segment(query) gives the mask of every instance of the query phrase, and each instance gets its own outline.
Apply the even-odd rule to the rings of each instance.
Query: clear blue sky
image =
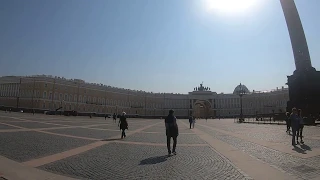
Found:
[[[291,75],[295,69],[290,41],[285,21],[279,0],[260,0],[265,2],[255,10],[243,15],[224,16],[204,11],[202,0],[61,0],[0,0],[0,76],[11,75],[49,74],[69,78],[78,78],[90,82],[102,83],[113,86],[157,92],[169,92],[186,93],[190,91],[202,81],[214,91],[229,93],[241,82],[251,90],[267,90],[283,86],[286,82],[286,75]],[[320,19],[320,0],[295,0],[304,26],[313,66],[320,71]]]

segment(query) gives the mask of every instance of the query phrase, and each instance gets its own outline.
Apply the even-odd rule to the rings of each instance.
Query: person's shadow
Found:
[[[111,139],[103,139],[100,141],[112,141],[123,140],[120,138],[115,138]]]
[[[157,157],[152,157],[142,160],[141,160],[139,165],[148,165],[161,163],[166,161],[168,157],[169,156],[155,156]]]
[[[302,149],[295,145],[293,149],[291,149],[297,152],[302,154],[306,154],[305,150],[306,151],[307,150]]]
[[[296,146],[295,145],[293,150],[299,153],[306,154],[306,151],[312,151],[311,147],[305,144],[300,144],[300,147]]]
[[[300,147],[305,150],[312,151],[311,148],[310,146],[309,148],[309,146],[305,144],[301,144]]]

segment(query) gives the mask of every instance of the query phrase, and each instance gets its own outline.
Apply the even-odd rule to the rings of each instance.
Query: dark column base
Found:
[[[319,116],[320,110],[320,71],[316,71],[313,67],[312,69],[301,72],[295,71],[293,75],[289,76],[288,77],[289,95],[289,99],[290,99],[287,103],[287,111],[290,112],[293,107],[295,107],[299,109],[302,109],[302,113],[304,117],[313,117],[317,118]]]

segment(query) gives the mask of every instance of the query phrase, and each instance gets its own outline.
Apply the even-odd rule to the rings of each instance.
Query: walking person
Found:
[[[169,110],[169,114],[165,119],[166,134],[167,138],[167,147],[169,157],[171,154],[171,152],[175,155],[176,155],[177,135],[178,137],[178,126],[176,121],[177,121],[176,117],[174,116],[174,112],[173,110]],[[172,137],[173,139],[173,147],[172,152],[171,150],[170,143]]]
[[[113,115],[113,120],[116,124],[116,120],[117,116],[115,112]]]
[[[290,134],[290,130],[291,124],[290,116],[289,112],[286,112],[286,124],[287,128],[286,132]]]
[[[298,112],[296,108],[292,108],[292,112],[290,116],[291,125],[292,131],[292,145],[294,146],[296,145],[295,140],[296,135],[297,137],[297,132],[299,128],[299,119]]]
[[[189,118],[190,130],[192,127],[192,125],[194,117],[190,116]]]
[[[193,128],[194,128],[196,120],[194,117],[192,122]]]
[[[128,129],[128,124],[126,116],[126,114],[127,113],[123,112],[119,119],[119,124],[117,125],[121,128],[119,129],[122,130],[121,139],[125,138],[126,137],[125,130]]]
[[[299,127],[297,133],[297,138],[296,136],[297,142],[298,145],[299,143],[298,139],[300,135],[300,143],[303,144],[304,144],[304,142],[302,138],[303,137],[302,134],[304,126],[304,120],[302,115],[302,111],[300,108],[298,111],[299,125]]]

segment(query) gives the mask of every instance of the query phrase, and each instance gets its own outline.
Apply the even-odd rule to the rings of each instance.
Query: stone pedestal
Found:
[[[320,71],[316,71],[313,67],[309,70],[299,71],[295,71],[293,75],[289,76],[288,75],[288,80],[287,84],[289,87],[289,99],[290,99],[287,104],[287,111],[290,112],[293,107],[295,107],[299,109],[302,109],[302,112],[303,116],[308,117],[311,115],[316,117],[319,116],[320,110]]]

